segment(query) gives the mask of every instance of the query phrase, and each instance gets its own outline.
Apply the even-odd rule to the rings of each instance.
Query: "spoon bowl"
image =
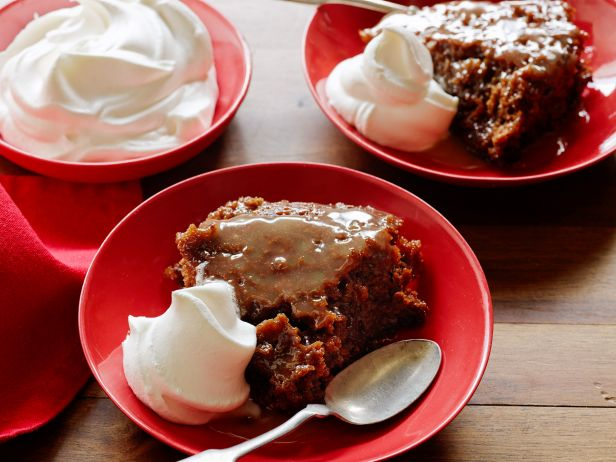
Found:
[[[421,396],[433,381],[440,367],[442,355],[439,345],[432,340],[409,339],[394,343],[373,351],[353,363],[334,377],[325,390],[325,405],[315,404],[308,405],[283,424],[257,437],[226,449],[211,449],[184,459],[183,462],[234,462],[240,457],[276,439],[293,430],[305,421],[313,417],[325,417],[333,414],[349,424],[364,425],[381,422],[401,412]]]
[[[353,363],[338,374],[326,388],[325,401],[328,408],[338,417],[351,424],[362,425],[377,423],[392,417],[408,407],[413,402],[420,397],[434,379],[439,369],[442,357],[441,350],[437,343],[430,340],[411,339],[393,343],[372,352]]]

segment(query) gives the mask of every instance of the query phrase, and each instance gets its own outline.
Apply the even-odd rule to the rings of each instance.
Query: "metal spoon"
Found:
[[[395,12],[408,12],[410,7],[384,0],[285,0],[300,3],[305,3],[314,5],[329,4],[341,4],[360,7],[362,8],[384,13]]]
[[[439,370],[442,354],[438,344],[429,340],[404,340],[378,349],[361,358],[336,375],[325,390],[325,404],[311,404],[281,425],[259,436],[232,447],[220,450],[211,449],[182,460],[186,462],[232,462],[249,452],[289,432],[311,417],[322,417],[333,415],[349,423],[360,425],[372,424],[383,421],[399,413],[421,396],[431,383]]]

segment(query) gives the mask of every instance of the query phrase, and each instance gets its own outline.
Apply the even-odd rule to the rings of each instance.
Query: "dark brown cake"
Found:
[[[451,129],[468,142],[473,149],[487,159],[500,162],[512,161],[518,157],[520,148],[539,133],[556,125],[577,101],[591,74],[581,58],[586,34],[573,24],[574,9],[565,2],[556,0],[518,0],[496,3],[477,1],[450,2],[414,10],[408,15],[391,15],[385,18],[383,24],[394,23],[411,29],[421,38],[429,50],[433,59],[436,79],[446,91],[460,99],[458,112]],[[362,33],[367,40],[380,31],[381,24]]]
[[[427,307],[417,296],[414,288],[420,248],[420,241],[409,241],[399,234],[401,219],[368,207],[290,202],[267,202],[260,198],[242,198],[228,203],[212,213],[199,226],[191,225],[186,232],[177,234],[177,245],[182,257],[177,267],[185,286],[197,285],[209,279],[226,279],[235,287],[242,319],[257,325],[257,349],[246,372],[253,400],[269,409],[292,410],[323,399],[325,387],[336,373],[355,359],[389,340],[401,328],[423,321]]]

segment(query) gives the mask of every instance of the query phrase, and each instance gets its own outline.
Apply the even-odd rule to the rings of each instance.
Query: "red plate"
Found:
[[[142,158],[121,161],[92,163],[69,162],[45,159],[31,155],[8,144],[0,138],[0,155],[23,167],[41,174],[74,181],[100,182],[117,181],[139,178],[171,168],[185,161],[199,153],[221,135],[237,111],[247,92],[251,74],[250,52],[247,45],[236,28],[219,12],[200,0],[181,0],[194,11],[207,27],[212,39],[220,94],[211,127],[199,136],[176,148]],[[11,3],[0,10],[0,50],[4,50],[36,13],[41,15],[60,8],[76,5],[72,0],[19,0]]]
[[[338,461],[373,460],[398,454],[425,441],[449,423],[467,403],[480,381],[488,360],[492,337],[493,320],[489,289],[479,263],[469,246],[449,222],[428,205],[407,191],[370,175],[331,165],[290,163],[243,166],[220,170],[192,178],[169,188],[146,201],[123,220],[108,237],[97,254],[87,275],[80,302],[79,325],[82,343],[88,363],[101,386],[124,413],[150,434],[182,451],[193,453],[210,448],[226,447],[240,442],[240,438],[202,426],[184,426],[165,421],[137,400],[126,383],[122,369],[120,344],[127,334],[127,315],[158,316],[167,308],[174,285],[163,276],[164,269],[179,259],[174,243],[174,234],[205,218],[208,212],[229,200],[245,195],[260,195],[271,201],[284,199],[327,203],[341,201],[358,205],[370,205],[396,214],[404,219],[403,235],[423,240],[424,272],[420,291],[431,307],[428,321],[421,329],[405,332],[403,338],[428,338],[439,342],[444,354],[442,368],[433,385],[418,403],[400,416],[384,423],[365,427],[351,426],[333,418],[309,422],[296,432],[247,456],[245,461],[254,460]]]
[[[364,45],[357,34],[359,30],[376,24],[383,15],[354,7],[339,5],[324,5],[317,10],[306,31],[304,39],[304,70],[309,87],[318,104],[326,115],[342,133],[365,150],[399,167],[430,178],[457,184],[479,186],[493,186],[516,185],[542,181],[564,175],[589,166],[608,156],[616,150],[616,46],[616,0],[568,0],[576,9],[576,23],[590,34],[586,57],[593,71],[593,81],[583,95],[581,108],[555,132],[547,134],[525,150],[521,160],[507,169],[496,168],[473,156],[459,141],[452,137],[429,151],[420,153],[409,153],[382,146],[367,139],[344,121],[327,102],[323,89],[324,81],[338,62],[364,51]],[[436,2],[418,1],[419,6]]]

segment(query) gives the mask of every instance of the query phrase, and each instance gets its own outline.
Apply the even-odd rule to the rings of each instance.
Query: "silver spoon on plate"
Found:
[[[288,1],[315,5],[328,4],[341,4],[360,7],[366,9],[383,13],[398,12],[408,12],[410,7],[396,3],[384,0],[285,0]]]
[[[310,404],[283,424],[257,437],[226,449],[211,449],[187,458],[182,462],[234,462],[240,457],[291,431],[310,418],[333,415],[348,423],[359,425],[374,424],[388,419],[401,412],[422,395],[434,379],[440,367],[442,356],[441,350],[438,344],[430,340],[413,339],[397,342],[378,349],[364,356],[347,367],[334,377],[325,390],[325,404]]]

